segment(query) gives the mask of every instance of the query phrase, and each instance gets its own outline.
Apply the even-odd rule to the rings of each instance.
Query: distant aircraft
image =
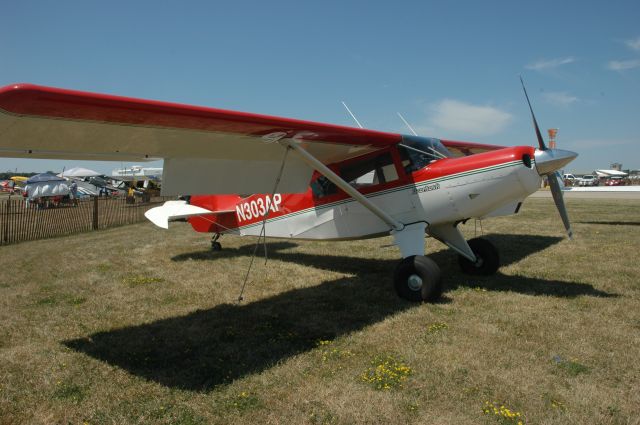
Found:
[[[11,194],[16,193],[21,193],[23,190],[27,180],[28,180],[28,177],[20,176],[13,176],[6,180],[0,181],[0,192],[7,192]]]
[[[395,270],[394,283],[398,295],[411,301],[433,301],[442,293],[440,267],[425,255],[425,233],[444,243],[457,252],[463,272],[488,276],[499,269],[499,253],[487,239],[477,238],[466,241],[457,226],[465,220],[517,213],[524,199],[539,188],[542,176],[548,176],[553,196],[569,236],[571,231],[556,172],[578,155],[573,152],[546,148],[527,95],[539,147],[522,146],[508,147],[403,135],[292,119],[21,84],[0,88],[0,157],[136,161],[164,159],[163,195],[191,195],[188,201],[170,201],[147,212],[148,219],[165,229],[170,219],[187,218],[196,231],[213,233],[212,249],[221,249],[218,237],[226,233],[296,239],[346,240],[392,235],[402,257]]]
[[[13,193],[14,191],[14,184],[16,183],[10,180],[3,180],[1,181],[0,182],[0,192],[4,192]]]

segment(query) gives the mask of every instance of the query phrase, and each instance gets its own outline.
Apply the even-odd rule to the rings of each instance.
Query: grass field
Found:
[[[208,236],[192,232],[187,224],[175,223],[167,233],[147,223],[0,248],[0,424],[126,424],[291,423],[295,424],[406,423],[447,424],[640,424],[640,201],[568,200],[568,209],[574,224],[575,240],[565,241],[560,221],[550,199],[529,199],[518,215],[483,222],[484,233],[499,247],[504,265],[498,274],[490,277],[468,277],[459,272],[455,255],[439,243],[427,238],[428,254],[441,265],[447,291],[438,304],[413,304],[396,298],[391,277],[399,254],[389,238],[340,243],[268,241],[269,263],[257,259],[241,305],[235,305],[255,240],[223,236],[224,252],[210,253]],[[463,226],[469,238],[474,235],[474,223]]]

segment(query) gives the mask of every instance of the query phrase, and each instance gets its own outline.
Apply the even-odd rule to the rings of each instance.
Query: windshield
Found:
[[[402,141],[398,146],[403,166],[407,173],[413,172],[425,167],[431,163],[440,159],[452,157],[452,155],[439,139],[413,136],[402,135]]]

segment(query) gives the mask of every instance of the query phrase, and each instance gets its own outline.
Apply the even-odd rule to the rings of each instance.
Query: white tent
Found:
[[[625,177],[629,174],[624,172],[616,170],[610,169],[603,169],[599,170],[596,170],[595,173],[596,173],[598,177],[611,177],[616,176]]]
[[[101,174],[95,171],[88,169],[80,167],[75,167],[58,174],[59,177],[79,177],[77,178],[86,177],[91,177],[100,176]]]

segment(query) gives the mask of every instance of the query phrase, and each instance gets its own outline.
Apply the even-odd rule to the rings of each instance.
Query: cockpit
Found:
[[[402,140],[398,145],[364,155],[333,166],[335,172],[350,185],[356,188],[365,190],[379,186],[394,183],[404,178],[436,161],[453,156],[439,139],[414,136],[402,136]],[[324,176],[315,174],[311,182],[311,188],[315,198],[321,198],[338,193],[338,187]],[[397,153],[393,151],[397,148]]]
[[[443,145],[439,139],[415,136],[410,136],[404,135],[401,142],[398,147],[403,167],[408,174],[423,168],[431,163],[440,159],[453,157],[450,151]]]

